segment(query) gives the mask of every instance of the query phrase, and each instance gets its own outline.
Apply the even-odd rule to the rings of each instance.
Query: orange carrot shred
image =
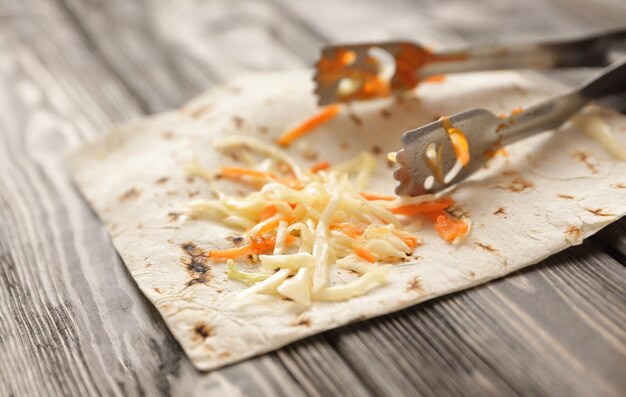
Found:
[[[367,200],[377,200],[392,201],[396,199],[396,197],[392,196],[381,195],[373,193],[363,192],[361,192],[360,195]]]
[[[252,236],[250,244],[241,247],[219,250],[212,250],[207,253],[207,256],[214,261],[222,261],[230,259],[236,259],[253,254],[260,254],[268,252],[274,249],[276,242],[275,236],[266,238],[261,237],[253,238]],[[287,235],[285,241],[286,244],[290,244],[295,240],[295,236]]]
[[[420,82],[425,83],[441,83],[445,81],[446,77],[446,75],[444,74],[440,74],[436,75],[433,75],[425,78]]]
[[[355,239],[364,234],[364,230],[361,229],[353,225],[346,223],[339,223],[337,224],[331,224],[329,228],[334,230],[337,229],[341,231],[350,237]]]
[[[432,201],[414,204],[409,204],[397,207],[389,208],[389,209],[393,214],[400,215],[412,216],[413,215],[435,211],[440,211],[450,206],[455,202],[449,197],[442,197],[442,198]]]
[[[269,205],[261,212],[260,216],[259,221],[264,221],[269,218],[273,216],[277,213],[277,208],[272,204],[270,205]]]
[[[368,261],[369,262],[374,263],[376,262],[376,258],[371,252],[364,248],[355,245],[353,248],[356,255]]]
[[[224,166],[220,168],[219,173],[222,177],[234,179],[246,176],[258,178],[263,178],[267,179],[269,178],[273,179],[277,179],[278,177],[272,173],[268,172],[260,171],[248,168],[232,166]]]
[[[328,169],[330,166],[329,162],[327,161],[322,161],[310,167],[310,171],[313,173],[317,173],[320,171]]]
[[[414,237],[410,236],[402,239],[403,242],[412,249],[416,248],[418,244],[417,243],[417,239]]]
[[[469,145],[466,137],[463,131],[458,128],[454,127],[447,117],[442,117],[441,122],[442,122],[442,126],[446,131],[449,136],[457,158],[463,166],[467,165],[470,159]]]
[[[283,146],[288,146],[297,139],[309,133],[313,132],[313,130],[322,124],[336,116],[340,110],[340,105],[334,104],[325,107],[319,112],[314,115],[310,118],[302,122],[292,129],[285,132],[277,139],[277,143]]]
[[[460,219],[453,217],[443,210],[435,211],[428,213],[424,213],[434,222],[433,226],[442,239],[448,242],[452,242],[455,238],[463,236],[469,232],[469,228],[466,222]]]

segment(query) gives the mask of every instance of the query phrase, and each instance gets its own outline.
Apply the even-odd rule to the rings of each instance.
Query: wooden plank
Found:
[[[151,112],[168,109],[180,105],[215,82],[248,71],[276,70],[305,66],[312,63],[321,43],[319,38],[312,32],[301,29],[296,21],[286,20],[281,9],[268,3],[248,0],[236,2],[155,2],[151,0],[141,0],[132,2],[97,0],[87,2],[76,0],[57,0],[67,12],[75,27],[87,37],[88,41],[126,84],[144,101]]]
[[[302,66],[311,60],[320,42],[342,36],[385,38],[420,33],[449,44],[493,38],[493,21],[511,11],[522,16],[503,32],[503,37],[513,37],[516,29],[538,18],[528,37],[577,31],[581,16],[558,17],[555,6],[547,5],[545,14],[536,16],[536,2],[496,5],[482,17],[490,2],[480,2],[459,28],[448,29],[460,4],[426,5],[424,10],[405,2],[393,2],[393,6],[343,3],[361,14],[347,13],[353,20],[338,21],[336,7],[323,18],[310,18],[317,8],[302,13],[299,5],[250,2],[212,4],[96,1],[83,3],[68,0],[55,5],[45,2],[16,2],[0,12],[10,17],[0,28],[4,63],[16,62],[19,67],[3,77],[0,109],[12,116],[1,121],[0,183],[0,268],[6,281],[0,296],[0,355],[9,365],[0,368],[0,395],[59,394],[167,395],[171,394],[262,395],[393,394],[404,395],[409,389],[424,394],[466,394],[495,391],[505,394],[566,391],[585,380],[582,376],[569,386],[557,380],[552,390],[547,382],[573,365],[558,354],[572,348],[595,377],[601,394],[610,395],[622,373],[624,358],[604,354],[609,339],[624,342],[606,317],[623,318],[623,287],[613,285],[614,278],[625,278],[605,255],[597,265],[587,268],[600,253],[592,247],[573,252],[586,258],[565,272],[576,284],[558,281],[566,276],[540,270],[540,277],[524,275],[506,279],[504,286],[459,294],[406,312],[319,336],[270,354],[208,374],[200,374],[191,367],[149,303],[141,297],[96,220],[70,186],[57,153],[102,130],[109,123],[178,104],[220,78],[244,71]],[[596,297],[585,307],[578,293],[589,282],[592,295],[609,285],[612,298]],[[545,341],[558,340],[560,330],[570,330],[563,350]],[[531,358],[544,354],[550,359],[535,370]],[[576,312],[568,302],[582,305],[586,310]],[[547,30],[548,20],[556,16],[554,26]],[[590,390],[583,384],[574,396]],[[527,309],[528,288],[534,289]],[[602,25],[596,20],[579,26]],[[575,337],[581,332],[584,343]],[[530,335],[523,332],[531,324]]]
[[[356,324],[331,333],[334,346],[363,374],[363,378],[375,392],[400,396],[411,395],[417,390],[424,394],[463,395],[518,395],[619,396],[626,386],[623,365],[626,361],[626,334],[622,328],[626,317],[626,270],[588,241],[583,246],[574,248],[552,257],[543,264],[513,276],[470,291],[460,293],[362,325]]]
[[[0,25],[0,88],[0,185],[0,340],[0,395],[169,395],[173,394],[260,395],[300,395],[350,389],[353,396],[366,395],[355,376],[333,348],[315,338],[298,344],[279,354],[271,354],[203,376],[192,367],[152,306],[140,293],[118,257],[100,223],[77,193],[66,173],[62,153],[101,131],[112,122],[141,115],[142,110],[127,87],[96,58],[76,31],[68,27],[63,13],[51,3],[22,2],[9,8],[3,2],[0,14],[10,16],[8,24]],[[304,381],[314,371],[321,374],[314,387]],[[323,362],[333,362],[332,370],[319,365]]]

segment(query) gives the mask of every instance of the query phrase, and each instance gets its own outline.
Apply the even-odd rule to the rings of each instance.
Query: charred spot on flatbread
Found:
[[[188,198],[192,198],[200,194],[200,191],[196,190],[188,192]]]
[[[573,243],[582,241],[583,237],[583,233],[581,228],[575,225],[570,225],[565,231],[564,233],[567,240]]]
[[[119,196],[119,201],[123,202],[139,197],[141,193],[139,190],[133,187],[127,190]]]
[[[495,215],[506,215],[506,211],[505,207],[500,207],[495,211],[492,213]]]
[[[564,199],[574,199],[575,197],[571,195],[559,193],[558,192],[557,197]]]
[[[371,148],[371,153],[374,155],[380,155],[382,152],[382,148],[380,146],[376,145]]]
[[[232,121],[236,128],[239,129],[243,126],[244,123],[244,119],[241,117],[237,116],[233,116],[232,119]]]
[[[533,189],[535,186],[533,182],[525,178],[517,172],[513,171],[506,171],[501,174],[507,177],[512,177],[509,181],[499,184],[495,187],[502,189],[512,192],[518,193],[523,192],[527,190]]]
[[[164,176],[155,181],[155,184],[163,184],[169,181],[170,177]]]
[[[581,150],[574,151],[571,155],[573,159],[582,163],[594,174],[598,173],[599,172],[597,166],[589,161],[589,159],[590,155],[586,152]]]
[[[240,246],[243,243],[244,239],[242,236],[229,236],[225,238],[234,245],[236,246]]]
[[[187,286],[192,286],[198,284],[204,284],[208,281],[210,274],[210,270],[208,264],[208,259],[204,251],[191,242],[187,242],[180,245],[186,255],[179,260],[185,267],[190,276],[190,280],[187,282]]]
[[[311,325],[311,320],[310,318],[305,316],[306,317],[300,317],[295,320],[292,324],[294,326],[303,326],[310,327]]]
[[[199,322],[194,326],[193,331],[195,339],[199,339],[203,340],[213,335],[214,333],[214,328],[205,323],[201,322]]]
[[[406,289],[407,292],[412,292],[410,291],[417,292],[422,292],[423,290],[422,284],[420,279],[418,276],[414,276],[407,284]]]
[[[626,189],[626,184],[622,183],[615,183],[617,184],[612,184],[611,187],[617,189]]]
[[[386,109],[381,109],[380,111],[380,115],[384,118],[389,118],[391,115],[390,111]]]
[[[486,244],[479,242],[475,242],[474,244],[484,250],[491,252],[497,253],[498,251],[498,250],[487,244]]]
[[[601,208],[594,209],[590,208],[585,208],[587,211],[595,215],[604,217],[613,216],[613,214],[607,213]]]
[[[169,212],[167,215],[170,221],[175,221],[179,219],[179,217],[183,214],[180,212]]]
[[[349,115],[349,119],[353,122],[358,126],[361,126],[363,123],[361,118],[354,113],[350,112]]]
[[[257,131],[262,134],[265,134],[269,133],[269,127],[265,126],[257,126]]]

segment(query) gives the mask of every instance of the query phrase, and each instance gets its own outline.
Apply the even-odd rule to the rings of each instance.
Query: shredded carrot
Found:
[[[246,177],[249,177],[262,182],[266,183],[273,180],[286,185],[294,189],[299,190],[303,188],[302,182],[297,179],[292,177],[282,178],[271,172],[261,171],[243,167],[229,166],[224,166],[219,169],[218,173],[221,177],[236,180],[241,180]]]
[[[337,224],[331,224],[329,227],[334,230],[338,229],[347,235],[352,238],[357,238],[363,234],[364,232],[365,231],[353,225],[346,223],[339,223]]]
[[[322,161],[310,167],[310,171],[313,173],[317,173],[320,171],[328,169],[330,166],[329,162],[327,161]]]
[[[457,158],[463,166],[467,165],[470,159],[469,146],[467,139],[463,131],[453,126],[447,117],[442,117],[442,126],[446,131],[450,138]]]
[[[446,77],[446,75],[444,74],[440,74],[436,75],[433,75],[425,78],[420,82],[425,83],[441,83],[445,81]]]
[[[360,195],[367,200],[377,200],[392,201],[396,199],[396,197],[392,196],[381,195],[373,193],[363,192],[361,192]]]
[[[414,204],[409,204],[397,207],[389,208],[392,213],[398,215],[405,215],[410,216],[418,214],[426,213],[434,211],[440,211],[450,206],[455,202],[449,197],[442,197],[442,198],[432,201]]]
[[[258,238],[251,238],[250,244],[241,247],[219,250],[212,250],[207,253],[207,256],[214,261],[221,261],[229,259],[236,259],[253,254],[261,254],[273,250],[276,243],[275,237],[270,237],[266,238],[260,237]],[[295,240],[295,236],[287,235],[285,241],[287,245],[291,243]]]
[[[469,228],[466,222],[460,219],[454,217],[442,210],[434,211],[424,214],[427,216],[434,222],[433,226],[442,239],[448,242],[452,242],[455,238],[463,236],[469,232]]]
[[[220,260],[235,259],[252,254],[257,254],[269,251],[273,249],[275,245],[275,240],[274,236],[269,238],[252,238],[250,244],[240,247],[221,250],[213,250],[208,252],[209,258],[213,260]]]
[[[523,112],[523,108],[518,106],[519,107],[517,107],[512,110],[510,115],[512,116],[519,113]]]
[[[418,243],[417,244],[417,239],[414,237],[410,236],[402,239],[402,240],[409,248],[413,249],[417,247]]]
[[[276,219],[275,221],[269,222],[260,229],[259,228],[258,235],[261,235],[267,232],[275,229],[278,227],[279,223],[281,220],[280,219]]]
[[[288,146],[297,139],[311,132],[320,125],[336,116],[339,112],[341,108],[338,104],[334,104],[325,107],[319,112],[290,130],[285,132],[277,139],[277,143],[283,146]]]
[[[261,212],[259,220],[260,222],[265,220],[273,216],[277,213],[277,208],[272,204],[270,205],[269,205]]]
[[[369,262],[374,263],[376,262],[376,258],[371,252],[366,249],[362,247],[354,245],[353,248],[356,255],[368,261]]]
[[[224,166],[220,168],[219,173],[222,177],[233,179],[236,179],[247,176],[256,178],[273,179],[277,179],[278,177],[272,173],[268,172],[260,171],[248,168],[232,166]]]

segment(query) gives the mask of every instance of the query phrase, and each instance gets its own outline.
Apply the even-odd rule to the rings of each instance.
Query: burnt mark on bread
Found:
[[[349,119],[353,122],[358,126],[362,126],[363,122],[361,118],[354,113],[350,111],[349,115]]]
[[[599,172],[597,166],[589,161],[589,154],[581,150],[578,150],[573,152],[571,156],[572,156],[573,159],[582,163],[590,170],[592,174],[596,174]]]
[[[564,233],[567,240],[573,243],[582,241],[583,236],[583,232],[581,228],[575,225],[570,225],[565,231]]]
[[[420,279],[419,276],[415,276],[408,282],[406,288],[406,292],[416,292],[421,293],[423,290],[422,284]]]
[[[199,322],[194,326],[193,331],[193,338],[196,340],[203,340],[213,335],[214,333],[214,328],[207,324],[203,322]]]
[[[495,215],[507,215],[505,207],[500,207],[495,211],[492,213]]]
[[[615,183],[617,184],[612,184],[611,187],[615,189],[626,189],[626,184],[622,183]]]
[[[479,242],[475,242],[474,244],[484,250],[495,253],[498,253],[498,250],[487,244],[486,244]]]
[[[167,214],[169,220],[173,222],[173,221],[177,221],[182,214],[181,212],[176,212],[172,211]]]
[[[587,211],[595,215],[605,217],[614,216],[613,214],[607,213],[601,208],[593,209],[589,208],[585,208]]]
[[[574,199],[575,197],[571,195],[567,194],[558,193],[557,196],[558,197],[564,199]]]
[[[513,177],[512,179],[504,183],[499,184],[495,187],[498,188],[503,189],[511,192],[520,193],[534,188],[535,186],[533,182],[525,178],[521,175],[514,171],[506,171],[501,174],[508,177]]]
[[[264,134],[264,135],[269,133],[269,127],[260,125],[262,126],[257,126],[257,131],[262,134]]]
[[[170,178],[166,176],[163,176],[155,181],[155,184],[160,185],[166,183]]]
[[[233,116],[232,119],[233,124],[234,124],[237,129],[241,129],[244,123],[244,119],[242,117],[238,116]]]
[[[310,327],[311,325],[311,321],[310,317],[304,316],[305,317],[300,317],[295,320],[292,324],[294,326],[301,326]]]
[[[206,284],[210,277],[210,269],[208,265],[208,258],[205,252],[195,244],[191,242],[187,242],[180,245],[182,249],[186,254],[180,259],[180,263],[184,265],[191,279],[187,283],[188,287],[198,284]]]
[[[133,187],[129,189],[123,193],[119,196],[119,201],[123,202],[139,197],[141,193],[139,190]]]
[[[237,247],[241,245],[244,240],[245,239],[241,236],[229,236],[225,238],[227,239],[226,240],[230,242]]]
[[[380,146],[376,145],[372,147],[371,151],[373,155],[380,155],[382,152],[382,148]]]
[[[389,118],[391,115],[390,111],[386,109],[381,109],[380,111],[380,115],[384,118]]]

